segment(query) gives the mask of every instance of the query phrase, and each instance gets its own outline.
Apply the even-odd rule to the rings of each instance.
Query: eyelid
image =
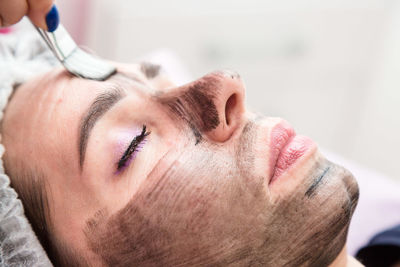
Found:
[[[119,160],[117,164],[117,172],[121,171],[127,167],[134,158],[138,152],[140,152],[141,147],[140,146],[146,141],[146,137],[152,132],[147,132],[147,130],[146,125],[143,125],[141,133],[136,135],[129,144],[125,151]]]

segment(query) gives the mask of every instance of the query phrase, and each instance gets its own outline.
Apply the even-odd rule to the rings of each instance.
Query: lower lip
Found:
[[[273,175],[271,179],[270,178],[270,183],[274,182],[274,181],[284,173],[301,157],[309,150],[314,146],[314,142],[309,138],[305,136],[295,135],[291,140],[280,152],[279,156],[273,169]]]

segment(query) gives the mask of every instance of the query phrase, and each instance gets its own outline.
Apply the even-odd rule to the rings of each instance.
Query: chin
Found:
[[[270,192],[275,191],[274,201],[276,205],[273,212],[276,219],[272,225],[279,225],[278,235],[271,234],[271,223],[265,231],[266,237],[264,255],[275,252],[277,257],[265,257],[270,260],[259,262],[265,264],[279,266],[327,266],[332,263],[342,250],[345,245],[350,222],[358,201],[359,193],[359,187],[353,175],[346,169],[326,159],[315,149],[292,169],[280,177],[270,185]]]

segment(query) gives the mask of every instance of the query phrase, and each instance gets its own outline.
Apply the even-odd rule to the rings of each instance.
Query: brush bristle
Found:
[[[107,62],[102,59],[88,53],[78,48],[76,48],[63,62],[64,67],[70,72],[77,76],[87,79],[102,81],[106,80],[108,78],[116,72],[116,68]]]

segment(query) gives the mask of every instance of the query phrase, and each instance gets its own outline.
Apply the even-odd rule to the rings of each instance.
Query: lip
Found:
[[[285,121],[283,121],[274,127],[271,132],[270,145],[270,174],[269,185],[273,182],[283,174],[301,157],[313,146],[314,142],[310,138],[303,136],[297,135],[292,127]]]

